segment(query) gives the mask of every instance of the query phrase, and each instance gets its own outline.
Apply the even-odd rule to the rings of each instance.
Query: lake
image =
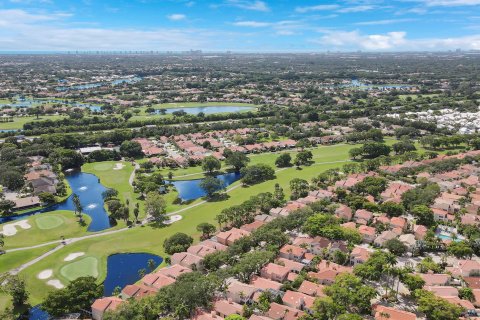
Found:
[[[29,108],[38,106],[46,103],[59,104],[69,105],[73,107],[87,108],[94,112],[101,112],[101,105],[92,104],[86,103],[81,103],[73,101],[62,100],[52,99],[38,99],[27,97],[16,97],[12,103],[6,103],[0,104],[0,107],[23,108]]]
[[[163,261],[162,257],[156,255],[145,253],[124,253],[111,255],[107,259],[107,275],[104,284],[104,296],[111,296],[116,287],[121,287],[122,289],[127,285],[136,283],[140,279],[139,270],[145,269],[147,274],[153,271],[148,268],[148,262],[151,258],[155,263],[155,268],[159,266]]]
[[[122,84],[129,84],[137,82],[143,79],[139,77],[133,77],[131,78],[123,78],[105,82],[99,82],[86,84],[69,86],[60,86],[56,87],[57,92],[58,91],[79,90],[83,90],[110,85],[114,86]]]
[[[166,182],[173,184],[178,192],[180,198],[184,201],[194,200],[202,197],[206,195],[205,191],[200,187],[200,183],[201,183],[203,179],[195,179],[193,180],[172,180]],[[223,181],[225,187],[226,187],[239,180],[241,177],[240,173],[227,173],[225,174],[217,175],[216,177]]]
[[[256,109],[254,107],[242,106],[201,106],[197,107],[184,107],[170,108],[166,108],[166,114],[171,114],[177,111],[184,111],[188,114],[196,115],[201,112],[207,115],[211,114],[224,113],[233,113],[237,112],[252,111]],[[162,113],[157,108],[156,113],[158,114]]]
[[[77,194],[83,207],[83,213],[89,215],[92,219],[92,220],[87,230],[92,232],[101,231],[110,228],[110,223],[107,212],[104,208],[104,202],[101,193],[107,189],[97,180],[99,180],[95,175],[78,171],[75,171],[71,173],[66,173],[66,178],[70,185],[72,192]],[[4,217],[0,218],[0,223],[2,223],[22,219],[31,215],[60,210],[69,210],[74,211],[75,207],[73,203],[73,194],[65,201],[42,209],[41,209],[28,212],[23,214],[10,217]]]

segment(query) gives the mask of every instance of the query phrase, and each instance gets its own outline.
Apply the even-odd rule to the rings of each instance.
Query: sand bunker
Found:
[[[47,284],[54,287],[58,289],[60,289],[64,288],[64,285],[60,282],[61,281],[57,279],[53,279],[48,281],[47,280]]]
[[[3,231],[0,231],[0,233],[4,235],[5,236],[12,236],[16,234],[17,232],[17,227],[24,229],[29,229],[32,227],[31,226],[28,221],[29,220],[22,220],[17,222],[4,225],[3,227]]]
[[[85,255],[85,252],[78,252],[74,253],[70,253],[64,260],[65,261],[71,261],[81,256]]]
[[[180,215],[175,215],[171,216],[169,220],[164,221],[164,224],[171,224],[175,222],[180,221],[183,217]]]
[[[42,280],[47,279],[51,277],[53,273],[52,269],[48,269],[41,271],[37,276],[37,278]]]
[[[123,169],[125,165],[122,163],[116,163],[113,169],[114,170],[119,170]]]

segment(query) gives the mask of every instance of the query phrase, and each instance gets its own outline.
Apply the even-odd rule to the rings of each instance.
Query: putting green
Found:
[[[53,215],[43,215],[38,217],[34,220],[38,228],[44,230],[52,229],[60,226],[65,223],[64,219],[61,217]]]
[[[80,277],[89,276],[98,277],[98,259],[90,256],[76,261],[63,266],[60,270],[61,275],[70,281],[72,281]]]

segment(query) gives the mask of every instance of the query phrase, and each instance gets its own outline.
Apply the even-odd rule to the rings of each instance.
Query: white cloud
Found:
[[[295,8],[295,11],[299,13],[304,13],[320,11],[325,11],[338,9],[341,6],[334,4],[330,4],[328,5],[323,5],[309,6],[299,7]]]
[[[369,11],[375,9],[375,6],[369,5],[362,5],[358,6],[346,7],[338,10],[338,12],[343,13],[352,13]]]
[[[250,21],[239,21],[232,24],[236,26],[247,27],[255,27],[253,28],[262,27],[267,27],[272,25],[273,24],[268,22]]]
[[[459,48],[467,50],[471,49],[476,50],[480,50],[480,34],[453,38],[435,38],[413,39],[408,39],[406,32],[400,31],[383,34],[361,34],[358,30],[352,31],[333,31],[325,30],[324,35],[320,39],[312,40],[326,50],[355,50],[378,51],[438,51],[453,50]]]
[[[186,15],[182,14],[170,14],[172,15],[168,15],[167,18],[172,21],[178,21],[186,19]]]
[[[369,26],[370,25],[386,25],[400,23],[411,22],[416,20],[414,19],[388,19],[384,20],[379,20],[367,21],[355,23],[357,25]]]
[[[471,6],[480,5],[480,0],[419,0],[423,3],[428,6]]]
[[[237,0],[226,0],[225,5],[237,7],[243,9],[249,10],[266,12],[270,11],[270,9],[267,4],[263,1],[257,1]]]

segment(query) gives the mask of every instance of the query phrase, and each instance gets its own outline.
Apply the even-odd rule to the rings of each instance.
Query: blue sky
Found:
[[[474,49],[480,50],[480,0],[326,0],[322,1],[304,0],[276,0],[272,1],[246,0],[193,1],[187,0],[0,0],[0,51],[85,50],[139,50],[180,51],[192,49],[201,49],[205,51],[278,52],[345,51],[359,50],[366,51],[399,51],[422,50],[440,51],[460,48],[465,50]]]

